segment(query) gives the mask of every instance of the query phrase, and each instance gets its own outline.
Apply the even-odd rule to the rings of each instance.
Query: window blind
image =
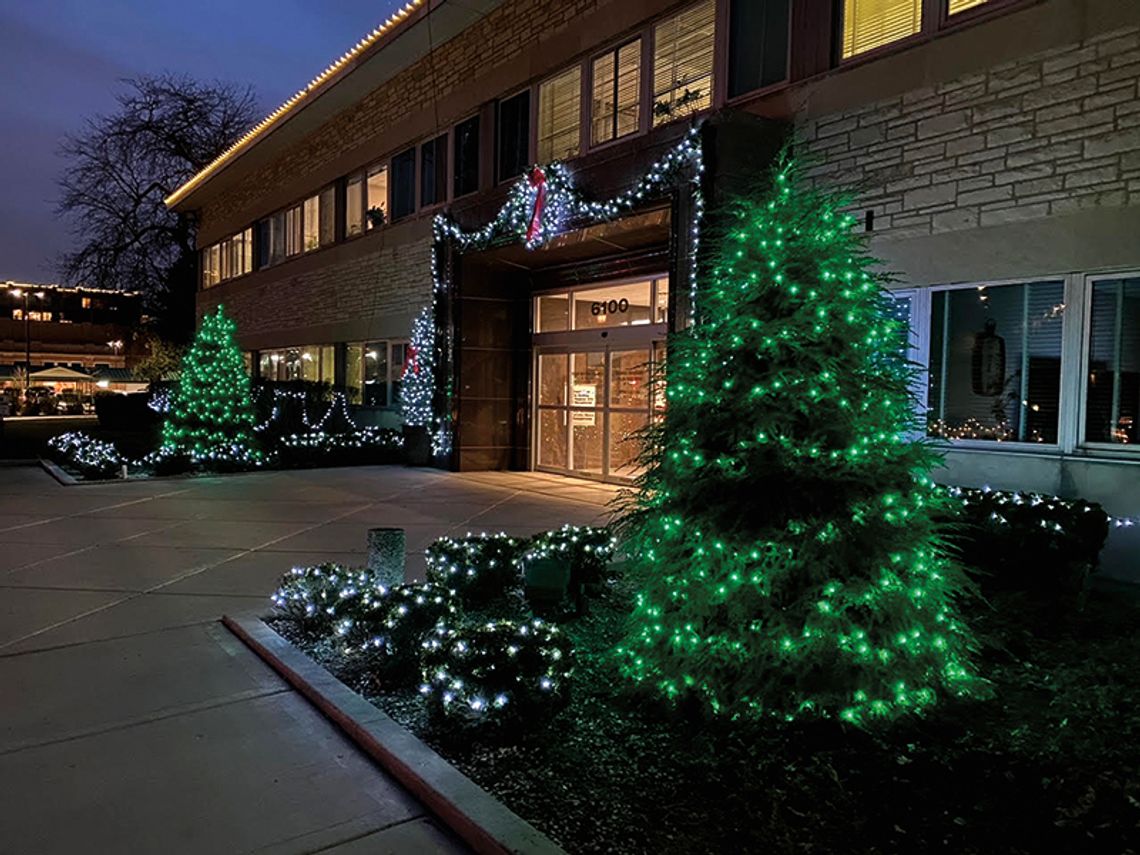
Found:
[[[580,140],[581,69],[578,65],[539,85],[539,100],[538,161],[544,163],[571,158],[580,153]]]
[[[711,105],[714,56],[715,22],[715,0],[703,0],[700,3],[657,25],[654,30],[654,76],[653,123],[658,125],[707,108]]]
[[[638,131],[640,122],[640,68],[641,40],[637,39],[615,50],[596,58],[592,65],[592,83],[591,140],[595,145]]]
[[[921,27],[922,0],[844,0],[843,41],[842,57],[846,59],[918,33]]]
[[[948,14],[953,15],[983,5],[990,0],[948,0]]]

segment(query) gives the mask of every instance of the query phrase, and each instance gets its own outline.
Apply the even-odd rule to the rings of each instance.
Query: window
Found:
[[[715,0],[703,1],[654,27],[653,124],[658,125],[709,108],[712,102],[715,25]]]
[[[331,185],[319,193],[319,213],[318,217],[319,231],[319,246],[328,246],[336,242],[336,187]]]
[[[279,212],[258,222],[258,268],[265,268],[279,263],[285,259],[285,212]]]
[[[384,225],[387,219],[388,205],[388,173],[386,165],[375,165],[368,170],[367,175],[365,206],[366,224],[369,230]]]
[[[399,391],[406,360],[407,343],[402,341],[377,341],[361,344],[348,344],[346,362],[346,386],[350,400],[371,407],[396,406],[399,402]]]
[[[596,145],[636,132],[640,125],[640,80],[641,40],[637,39],[596,58],[592,64],[591,142]]]
[[[921,29],[921,15],[923,0],[844,0],[843,13],[843,35],[842,58],[846,59],[916,34]]]
[[[612,284],[566,293],[546,294],[535,297],[535,332],[541,333],[588,330],[618,326],[634,326],[663,323],[667,320],[668,296],[668,278],[621,284]]]
[[[252,227],[228,238],[203,251],[203,287],[208,287],[248,273],[252,271]]]
[[[729,36],[730,44],[728,95],[734,97],[784,81],[787,77],[790,6],[790,0],[779,0],[775,2],[757,3],[746,0],[732,0],[730,8]]]
[[[448,136],[445,134],[422,144],[421,149],[421,206],[427,206],[441,203],[446,200],[447,152]]]
[[[203,288],[208,288],[217,284],[221,281],[220,270],[220,247],[217,243],[202,250],[202,278]]]
[[[364,224],[364,200],[365,174],[361,172],[347,178],[345,188],[345,232],[346,238],[359,235],[363,232]]]
[[[568,159],[579,154],[581,138],[580,126],[581,84],[581,68],[576,66],[539,85],[538,99],[538,119],[537,160],[542,163]]]
[[[953,15],[981,6],[990,1],[988,0],[948,0],[948,14]]]
[[[285,241],[285,257],[291,257],[302,253],[304,235],[302,225],[303,221],[301,204],[284,211]]]
[[[928,434],[954,439],[1057,443],[1064,285],[1058,281],[935,291],[931,297]]]
[[[1140,278],[1097,279],[1091,283],[1088,342],[1088,368],[1085,378],[1085,442],[1136,445],[1140,440],[1137,424],[1140,417]]]
[[[416,149],[411,148],[393,157],[391,162],[392,174],[392,220],[394,221],[414,213],[416,209],[415,164]]]
[[[282,382],[300,380],[333,384],[335,380],[335,347],[331,345],[312,345],[272,350],[261,351],[259,355],[259,373],[262,378]]]
[[[501,182],[521,175],[525,170],[529,162],[530,110],[530,94],[528,90],[497,103],[497,142],[496,181]]]
[[[479,146],[480,124],[479,116],[475,116],[455,126],[454,135],[454,196],[457,197],[477,191],[479,187]]]
[[[303,248],[306,253],[320,247],[320,233],[319,229],[320,213],[320,196],[313,196],[303,202]]]

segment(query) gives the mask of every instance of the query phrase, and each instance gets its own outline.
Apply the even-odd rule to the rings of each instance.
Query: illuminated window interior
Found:
[[[844,0],[843,13],[843,58],[847,59],[916,34],[920,31],[923,0]]]

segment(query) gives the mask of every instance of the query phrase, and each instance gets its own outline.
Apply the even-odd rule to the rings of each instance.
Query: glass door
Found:
[[[659,359],[663,349],[661,344],[643,347],[605,347],[600,349],[539,352],[536,359],[535,468],[605,480],[630,480],[638,474],[639,432],[646,427],[653,411],[664,403],[651,393],[654,358]]]

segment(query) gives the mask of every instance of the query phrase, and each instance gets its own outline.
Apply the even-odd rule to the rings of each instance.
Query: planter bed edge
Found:
[[[458,770],[416,736],[351,689],[266,624],[257,614],[224,615],[222,623],[278,674],[339,727],[358,746],[422,802],[461,839],[481,855],[508,853],[534,853],[538,855],[566,855],[563,849]]]

